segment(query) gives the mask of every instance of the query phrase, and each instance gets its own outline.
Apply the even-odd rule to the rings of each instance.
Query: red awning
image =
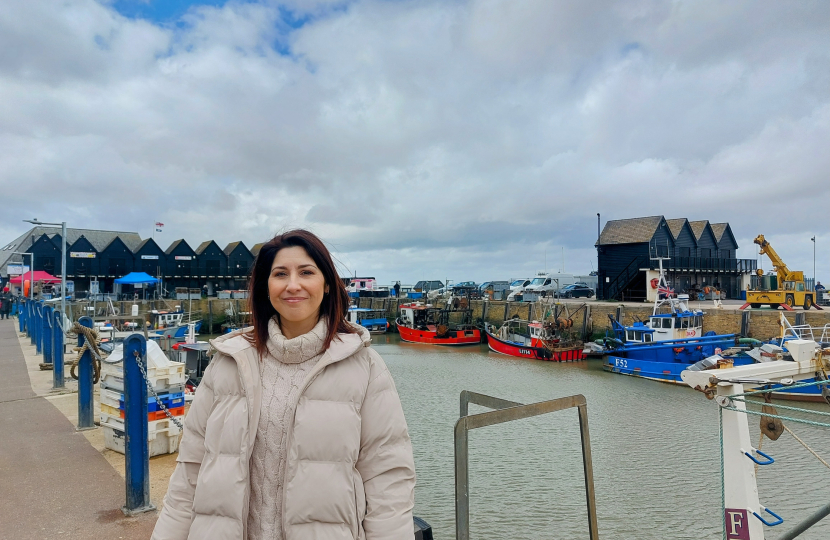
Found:
[[[46,283],[57,283],[62,280],[58,277],[53,276],[47,272],[43,271],[36,271],[32,272],[27,272],[23,274],[22,279],[30,281]],[[21,284],[21,276],[17,276],[10,279],[9,283],[16,285]]]

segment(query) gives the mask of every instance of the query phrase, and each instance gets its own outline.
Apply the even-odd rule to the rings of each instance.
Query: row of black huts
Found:
[[[654,293],[652,283],[661,258],[669,286],[679,293],[696,291],[712,287],[724,292],[728,298],[739,299],[750,277],[757,270],[757,261],[753,259],[737,259],[738,244],[729,223],[711,223],[705,220],[691,221],[685,218],[666,219],[664,215],[607,221],[596,244],[598,255],[598,277],[597,298],[609,300],[644,300]]]
[[[142,240],[137,233],[76,229],[67,229],[67,279],[73,281],[76,293],[90,290],[90,282],[98,281],[99,292],[112,292],[114,279],[132,272],[143,272],[163,280],[164,287],[169,294],[177,287],[208,289],[211,294],[217,290],[245,288],[252,264],[262,244],[256,244],[249,249],[243,241],[232,242],[222,247],[211,239],[193,247],[183,239],[174,240],[165,250],[152,238]],[[33,253],[34,257],[34,270],[42,270],[54,275],[60,275],[62,240],[59,228],[36,227],[0,251],[0,273],[5,277],[9,276],[9,265],[29,264],[29,258],[11,252]]]

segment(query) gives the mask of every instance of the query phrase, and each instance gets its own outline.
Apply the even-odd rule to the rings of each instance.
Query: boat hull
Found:
[[[479,330],[475,329],[459,331],[450,331],[446,337],[438,337],[437,331],[414,329],[400,325],[397,328],[402,340],[407,342],[414,343],[457,346],[470,345],[475,345],[481,343],[481,335]]]
[[[486,333],[489,349],[498,353],[516,357],[548,361],[552,361],[563,362],[585,360],[585,355],[581,349],[572,349],[560,351],[551,351],[543,347],[526,346],[500,339],[488,331]]]
[[[690,366],[690,364],[673,362],[662,362],[612,356],[608,356],[603,363],[603,370],[611,372],[665,383],[685,385],[680,376],[681,372]],[[772,392],[772,397],[777,399],[807,402],[825,402],[818,387],[802,387],[790,390],[780,390]],[[750,357],[735,357],[734,366],[747,365],[755,363]],[[776,385],[772,388],[784,389],[780,385]]]

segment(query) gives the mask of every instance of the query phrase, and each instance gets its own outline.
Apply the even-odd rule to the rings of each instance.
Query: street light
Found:
[[[19,252],[13,251],[12,254],[19,254],[22,256],[30,255],[30,281],[30,300],[34,301],[33,300],[34,280],[33,281],[34,275],[34,254],[26,252]],[[20,284],[21,296],[23,296],[23,283],[25,275],[21,268],[21,282]],[[21,265],[25,264],[25,261],[22,261]]]
[[[65,295],[66,297],[66,222],[56,223],[51,223],[41,222],[36,219],[32,220],[22,220],[35,225],[62,226],[62,248],[61,297],[61,325],[66,317]],[[34,271],[34,265],[32,262],[32,271]]]
[[[813,285],[814,285],[813,289],[815,290],[816,280],[816,236],[813,236],[811,239],[814,245],[814,261],[813,267],[814,265],[813,281],[814,281]]]

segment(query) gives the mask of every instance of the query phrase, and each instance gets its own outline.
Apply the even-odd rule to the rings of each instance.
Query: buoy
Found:
[[[650,282],[651,288],[656,290],[659,284],[659,279],[657,278],[653,278]]]

